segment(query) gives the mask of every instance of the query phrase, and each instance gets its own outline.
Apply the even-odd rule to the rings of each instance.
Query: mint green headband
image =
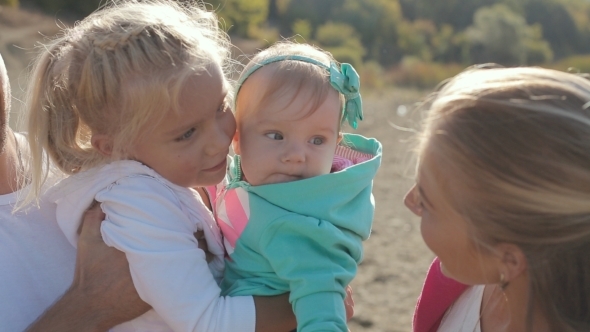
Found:
[[[359,76],[351,64],[345,63],[339,65],[335,62],[331,62],[329,67],[323,63],[315,59],[298,55],[282,55],[266,59],[248,69],[240,78],[237,85],[236,95],[246,79],[257,70],[268,64],[281,61],[288,60],[300,61],[313,64],[325,69],[330,75],[330,82],[333,88],[345,96],[345,103],[342,112],[342,122],[347,121],[353,129],[357,129],[358,125],[357,120],[363,120],[362,107],[362,101],[360,93],[360,81]]]

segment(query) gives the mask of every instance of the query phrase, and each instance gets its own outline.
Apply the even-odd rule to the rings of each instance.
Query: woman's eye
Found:
[[[189,139],[193,134],[195,132],[195,128],[192,128],[190,129],[182,135],[175,140],[180,141],[181,141]]]
[[[274,140],[283,140],[283,135],[279,133],[275,132],[271,132],[273,133],[269,133],[265,134],[266,136],[267,137]]]
[[[417,197],[417,205],[421,212],[426,210],[426,207],[422,198],[422,196],[418,194]]]
[[[319,137],[315,137],[311,139],[310,142],[315,145],[320,145],[324,143],[324,139]]]

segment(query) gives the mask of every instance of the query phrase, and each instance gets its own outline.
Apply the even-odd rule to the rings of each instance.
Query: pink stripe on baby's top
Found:
[[[339,145],[336,149],[335,154],[332,165],[331,172],[336,172],[341,171],[349,167],[363,162],[372,159],[373,155],[366,153],[361,152],[345,146]]]
[[[241,188],[236,188],[226,192],[223,200],[221,200],[218,206],[217,216],[219,225],[223,233],[224,238],[231,248],[226,248],[229,252],[234,250],[228,250],[234,248],[237,240],[245,228],[249,218],[249,203],[247,193]]]

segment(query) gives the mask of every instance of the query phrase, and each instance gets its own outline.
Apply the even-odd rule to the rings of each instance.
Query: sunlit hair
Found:
[[[467,195],[448,195],[449,203],[470,223],[474,242],[481,248],[489,248],[498,243],[515,243],[524,253],[527,260],[529,283],[528,325],[531,330],[533,303],[541,307],[553,331],[590,331],[590,87],[590,82],[579,75],[538,68],[470,69],[453,78],[435,94],[426,123],[420,150],[435,154],[441,165]]]
[[[0,115],[0,153],[4,153],[5,145],[7,138],[8,124],[8,120],[11,107],[11,90],[8,76],[5,64],[1,56],[0,57],[0,112],[2,112]]]
[[[305,107],[302,111],[301,118],[305,118],[315,112],[325,100],[331,91],[337,91],[330,85],[330,75],[325,69],[313,64],[301,61],[291,60],[284,60],[266,65],[256,71],[252,75],[262,71],[270,71],[271,79],[266,85],[266,89],[260,98],[259,108],[263,108],[266,104],[271,103],[280,96],[288,96],[289,102],[286,107],[297,98],[304,98],[308,100]],[[246,73],[252,66],[274,57],[284,55],[300,55],[320,61],[329,67],[331,62],[336,61],[331,54],[308,44],[300,44],[288,41],[281,41],[255,55],[246,66],[242,73]],[[239,125],[245,115],[236,108],[236,120]],[[345,98],[340,94],[341,106]],[[337,126],[340,130],[340,122]]]
[[[216,16],[204,8],[202,4],[194,1],[177,2],[169,0],[139,0],[115,1],[110,2],[71,28],[65,28],[60,35],[45,45],[34,67],[27,96],[28,129],[32,163],[31,172],[33,189],[25,201],[29,202],[37,196],[47,176],[47,160],[43,160],[44,149],[54,164],[67,175],[117,159],[124,158],[131,145],[156,126],[169,110],[177,110],[179,95],[184,82],[193,75],[208,74],[204,72],[213,65],[219,65],[227,75],[231,67],[229,38],[219,27]],[[101,154],[90,145],[93,134],[103,134],[113,138],[112,155],[108,157]]]

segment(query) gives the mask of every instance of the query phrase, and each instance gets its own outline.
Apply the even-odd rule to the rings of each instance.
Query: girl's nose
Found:
[[[206,153],[209,155],[214,156],[218,155],[221,151],[226,151],[231,143],[232,137],[228,135],[226,130],[224,130],[221,126],[217,126],[212,129],[209,139],[208,144],[206,144]]]

